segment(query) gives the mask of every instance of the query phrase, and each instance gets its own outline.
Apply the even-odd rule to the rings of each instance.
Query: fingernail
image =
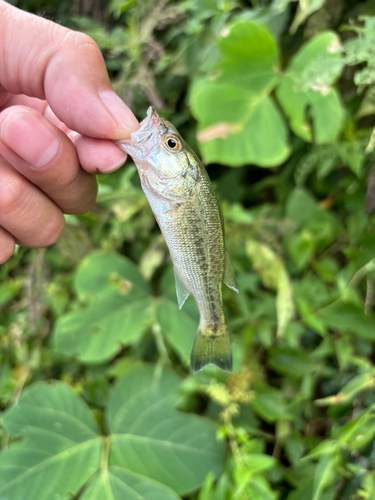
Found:
[[[13,112],[8,115],[3,122],[0,131],[0,136],[3,142],[26,162],[35,167],[42,167],[52,160],[57,153],[60,146],[60,141],[48,127],[44,122],[44,118],[36,116],[33,114],[23,110],[22,112]]]
[[[114,91],[99,91],[99,96],[103,103],[106,107],[120,128],[122,128],[128,135],[129,138],[131,133],[139,128],[139,123],[133,113]]]

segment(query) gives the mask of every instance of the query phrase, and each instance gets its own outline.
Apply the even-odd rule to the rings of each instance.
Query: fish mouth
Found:
[[[147,111],[147,115],[145,119],[141,123],[139,129],[131,134],[131,138],[137,143],[143,143],[148,141],[151,137],[154,132],[158,129],[160,124],[161,124],[161,120],[154,107],[150,106]]]
[[[130,139],[126,139],[115,142],[119,147],[133,157],[143,157],[148,156],[155,147],[157,146],[158,132],[161,127],[167,129],[162,118],[160,118],[154,107],[150,106],[147,111],[147,117],[141,122],[140,127],[137,131],[131,133]]]

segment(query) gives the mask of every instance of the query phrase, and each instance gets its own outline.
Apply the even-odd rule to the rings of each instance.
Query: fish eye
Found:
[[[167,136],[165,140],[165,143],[169,150],[175,151],[179,151],[181,147],[181,143],[180,139],[176,136],[172,135],[171,136]]]

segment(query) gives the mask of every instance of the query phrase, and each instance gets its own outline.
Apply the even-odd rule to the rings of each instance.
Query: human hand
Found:
[[[112,172],[124,163],[126,156],[111,140],[129,138],[132,131],[138,128],[138,122],[130,110],[112,90],[101,53],[94,41],[82,33],[74,32],[52,22],[24,12],[0,0],[0,264],[4,262],[13,254],[15,243],[34,248],[48,246],[56,241],[64,228],[63,213],[78,214],[88,212],[95,202],[97,187],[94,172]]]

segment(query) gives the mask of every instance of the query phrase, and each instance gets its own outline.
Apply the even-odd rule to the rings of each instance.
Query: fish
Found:
[[[190,293],[194,297],[200,314],[200,321],[193,344],[190,361],[190,371],[195,374],[207,365],[214,364],[227,373],[232,371],[232,356],[229,330],[223,310],[222,282],[238,294],[238,288],[234,271],[225,246],[223,217],[209,177],[203,164],[196,154],[192,151],[172,124],[159,116],[154,107],[150,106],[147,112],[147,117],[142,121],[138,130],[131,133],[130,139],[115,141],[120,148],[132,157],[139,174],[141,185],[168,247],[174,270],[178,305],[180,310]]]

